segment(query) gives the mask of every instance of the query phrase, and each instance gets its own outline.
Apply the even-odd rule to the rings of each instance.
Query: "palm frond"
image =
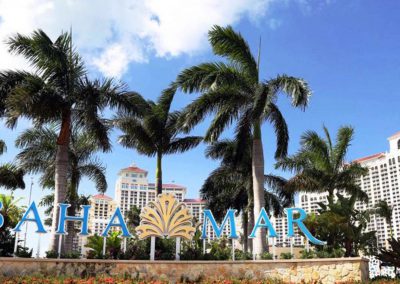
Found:
[[[218,55],[223,56],[236,63],[240,65],[250,79],[251,79],[253,83],[257,83],[258,79],[258,70],[257,63],[251,52],[250,48],[240,33],[235,32],[231,26],[222,27],[215,25],[209,32],[209,40],[213,49],[213,52]]]
[[[188,137],[179,138],[175,138],[171,140],[171,141],[165,150],[166,155],[167,154],[182,153],[194,148],[200,144],[203,139],[201,136],[186,136]]]

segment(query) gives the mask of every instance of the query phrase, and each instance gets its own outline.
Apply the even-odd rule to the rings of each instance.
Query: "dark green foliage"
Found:
[[[209,254],[212,258],[214,260],[228,260],[232,258],[232,249],[230,245],[231,241],[225,238],[220,238],[222,239],[212,241],[210,245],[211,245],[211,250],[210,248]]]
[[[81,254],[80,252],[72,251],[70,252],[62,253],[60,258],[65,259],[77,259],[81,258]],[[50,250],[45,252],[46,256],[46,258],[58,258],[58,253],[59,252]]]
[[[272,254],[268,252],[263,252],[265,253],[261,254],[261,259],[266,260],[273,260],[273,254]]]
[[[314,236],[327,242],[327,246],[315,246],[316,253],[322,250],[330,254],[334,254],[339,251],[345,250],[345,256],[358,256],[360,252],[368,255],[373,254],[376,250],[376,241],[375,232],[365,232],[366,227],[370,217],[371,212],[355,209],[355,204],[358,198],[356,194],[348,198],[337,193],[336,200],[330,200],[328,205],[321,203],[319,205],[321,209],[318,210],[318,215],[313,214],[308,216],[304,222]]]
[[[150,239],[142,240],[137,239],[137,236],[134,236],[134,238],[130,239],[127,244],[127,248],[126,252],[121,255],[122,260],[123,259],[136,260],[149,260],[150,258]]]
[[[280,254],[280,258],[283,259],[291,259],[295,256],[289,252],[284,252]]]
[[[175,238],[156,238],[155,255],[155,259],[158,260],[174,260],[175,258],[175,245],[176,243]]]
[[[22,169],[22,168],[10,163],[5,163],[7,164],[0,165],[0,187],[11,190],[14,190],[18,188],[24,189],[25,188],[25,184],[23,178],[25,173]],[[0,140],[0,155],[3,154],[6,150],[6,146],[3,140]]]
[[[323,249],[316,250],[315,253],[316,257],[319,258],[340,258],[344,256],[345,255],[345,251],[341,248],[332,248],[334,249],[326,248],[321,248]]]
[[[31,258],[33,253],[33,249],[29,249],[28,247],[23,247],[18,245],[16,255],[17,257],[26,258]]]
[[[24,207],[17,206],[20,199],[15,199],[13,195],[8,195],[0,194],[0,200],[2,203],[2,209],[0,209],[0,213],[4,219],[4,223],[0,230],[0,256],[12,256],[14,251],[15,239],[15,233],[11,231],[17,224],[22,216]]]
[[[311,259],[315,257],[315,255],[314,251],[310,250],[307,253],[307,250],[302,250],[300,253],[300,258],[303,259]]]
[[[393,238],[389,239],[391,240],[388,240],[391,247],[391,249],[381,249],[379,254],[377,255],[378,259],[382,261],[385,264],[390,266],[394,266],[398,268],[400,268],[400,239],[397,240]]]
[[[211,210],[218,221],[222,221],[228,209],[236,209],[238,213],[242,213],[243,219],[242,225],[243,229],[242,241],[244,242],[244,250],[247,251],[248,247],[247,237],[249,234],[247,231],[248,215],[252,213],[253,198],[252,197],[252,177],[251,138],[250,136],[245,139],[250,143],[245,143],[245,147],[241,147],[239,141],[231,140],[223,140],[215,142],[206,148],[206,156],[210,158],[220,160],[220,166],[216,169],[208,176],[200,190],[201,197],[207,201],[207,207]],[[276,216],[282,214],[283,208],[291,206],[294,202],[294,194],[285,190],[286,179],[273,175],[264,175],[265,183],[265,209]]]
[[[123,133],[119,138],[119,143],[125,147],[135,149],[141,154],[151,157],[157,156],[157,169],[156,173],[157,185],[157,193],[161,194],[162,174],[162,157],[165,155],[185,152],[197,146],[202,141],[202,137],[196,136],[177,137],[182,131],[176,123],[181,115],[180,111],[171,111],[171,106],[175,92],[175,88],[167,88],[162,94],[156,102],[150,101],[144,102],[143,110],[144,114],[140,117],[130,115],[132,113],[120,112],[117,118],[114,119],[114,123],[121,129]]]
[[[252,260],[253,258],[252,254],[249,252],[245,252],[241,250],[237,249],[235,249],[235,260]]]
[[[55,259],[53,258],[58,258],[58,253],[57,251],[49,250],[51,251],[47,251],[45,252],[46,258]]]
[[[321,137],[314,131],[307,131],[302,135],[300,144],[301,148],[296,154],[279,160],[276,164],[276,168],[280,168],[284,170],[289,170],[297,174],[287,182],[286,186],[288,190],[294,191],[329,193],[328,199],[333,200],[335,196],[335,190],[342,191],[351,195],[356,195],[358,199],[365,201],[368,199],[368,195],[364,192],[356,182],[356,179],[368,172],[366,168],[357,163],[346,163],[346,155],[350,146],[354,135],[354,131],[352,127],[341,127],[337,134],[336,142],[334,145],[328,130],[325,126],[324,129],[325,137]]]

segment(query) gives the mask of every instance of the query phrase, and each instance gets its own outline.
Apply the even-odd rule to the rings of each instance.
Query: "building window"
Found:
[[[398,149],[400,149],[400,138],[397,143]]]

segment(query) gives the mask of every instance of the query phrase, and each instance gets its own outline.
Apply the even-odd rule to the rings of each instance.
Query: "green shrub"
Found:
[[[280,258],[283,259],[291,259],[295,256],[289,252],[284,252],[280,254]]]
[[[47,251],[45,252],[46,258],[58,258],[58,252],[53,250],[49,250],[51,251]]]
[[[235,260],[251,260],[252,258],[252,254],[249,252],[245,252],[241,250],[236,249],[235,252]]]
[[[73,252],[68,252],[61,255],[61,258],[70,259],[77,259],[81,258],[81,253],[77,251],[71,251]]]
[[[261,259],[264,260],[273,260],[273,254],[272,254],[268,252],[263,252],[261,255]]]
[[[344,256],[344,252],[343,250],[339,248],[335,249],[328,249],[322,248],[324,249],[315,251],[315,254],[317,258],[340,258]]]
[[[29,250],[29,248],[27,247],[18,246],[16,254],[17,257],[26,258],[30,258],[32,257],[33,249]]]
[[[300,255],[301,253],[300,258],[303,259],[311,259],[315,257],[315,253],[311,250],[307,251],[308,250],[302,250],[301,252],[300,250]]]

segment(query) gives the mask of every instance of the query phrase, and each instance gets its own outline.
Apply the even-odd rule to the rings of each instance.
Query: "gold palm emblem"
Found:
[[[196,229],[192,226],[192,217],[189,212],[184,203],[178,202],[172,194],[164,193],[166,194],[160,194],[156,202],[149,202],[147,206],[142,209],[142,213],[140,214],[141,220],[140,224],[136,229],[140,239],[143,239],[151,236],[160,237],[180,237],[191,240]]]

